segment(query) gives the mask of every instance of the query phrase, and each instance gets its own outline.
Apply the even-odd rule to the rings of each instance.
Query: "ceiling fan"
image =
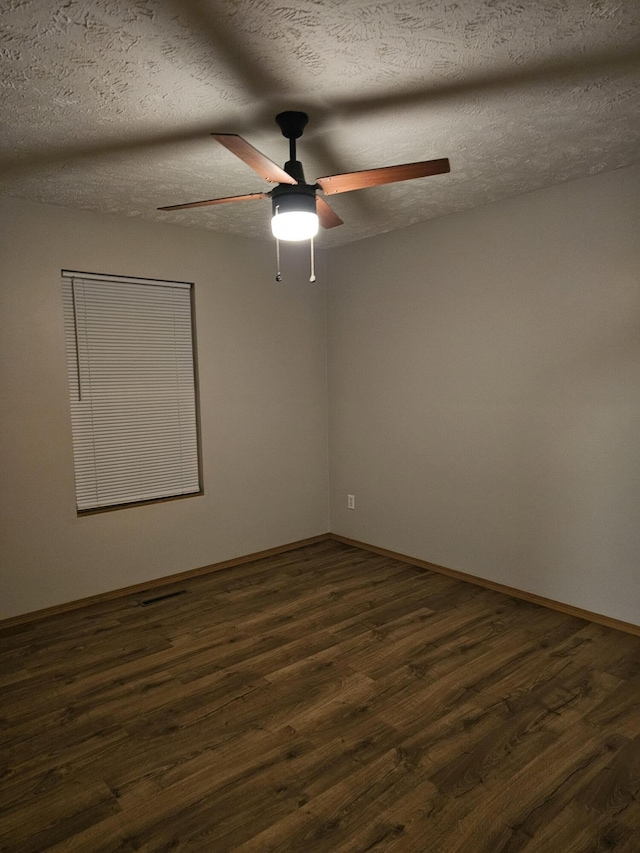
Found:
[[[345,192],[450,172],[449,160],[444,158],[359,171],[318,178],[314,184],[307,184],[301,163],[296,156],[296,140],[301,137],[308,120],[306,112],[286,111],[278,114],[276,120],[284,137],[289,140],[289,159],[282,168],[265,156],[239,135],[212,133],[214,138],[266,180],[278,185],[268,192],[259,192],[161,207],[157,210],[169,211],[208,206],[232,202],[272,198],[272,232],[277,240],[297,241],[314,238],[320,224],[325,228],[331,228],[344,223],[317,191],[321,190],[326,195]]]

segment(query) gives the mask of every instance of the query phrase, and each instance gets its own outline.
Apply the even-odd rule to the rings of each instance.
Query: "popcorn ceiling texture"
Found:
[[[288,146],[272,118],[282,109],[304,109],[311,121],[297,149],[309,181],[327,174],[449,156],[452,174],[331,197],[330,202],[346,225],[322,233],[318,244],[330,247],[578,177],[623,167],[640,160],[640,8],[636,0],[538,0],[534,4],[501,0],[361,2],[357,0],[302,0],[280,3],[269,0],[0,0],[0,116],[1,193],[47,203],[132,216],[269,240],[269,200],[170,213],[156,212],[157,206],[268,189],[267,183],[207,136],[211,132],[238,132],[279,164],[288,158]]]

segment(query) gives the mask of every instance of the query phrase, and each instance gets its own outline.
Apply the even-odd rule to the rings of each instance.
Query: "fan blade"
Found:
[[[219,198],[182,204],[160,207],[156,210],[167,211],[184,209],[208,206],[231,202],[259,199],[268,197],[268,193],[262,192],[258,192],[250,194]]]
[[[294,185],[299,183],[283,169],[268,158],[237,134],[217,134],[213,133],[212,137],[238,157],[262,177],[272,183],[282,183]]]
[[[316,181],[325,194],[334,194],[422,177],[447,173],[451,170],[448,158],[432,160],[359,171],[320,178]]]
[[[321,225],[325,228],[331,228],[343,224],[343,221],[321,196],[316,196],[316,209]]]

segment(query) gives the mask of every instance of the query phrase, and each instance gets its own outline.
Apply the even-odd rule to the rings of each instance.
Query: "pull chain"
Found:
[[[311,283],[316,281],[315,271],[314,252],[314,239],[312,236],[310,239],[310,245],[311,267],[311,274],[309,280]]]
[[[312,236],[310,239],[310,276],[309,281],[312,283],[316,281],[315,268],[314,240]],[[276,258],[277,270],[275,280],[278,282],[282,281],[280,262],[280,241],[276,236]],[[275,215],[278,215],[279,210],[279,206],[276,206]]]
[[[282,281],[282,277],[280,269],[280,242],[278,238],[276,238],[276,251],[277,267],[277,271],[275,279],[278,282]]]

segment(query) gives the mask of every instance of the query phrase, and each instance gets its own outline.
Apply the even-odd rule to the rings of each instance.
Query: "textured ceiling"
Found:
[[[330,197],[330,203],[346,224],[322,233],[318,244],[331,247],[495,200],[640,161],[640,3],[636,0],[459,0],[369,1],[337,0],[0,0],[0,156],[1,193],[32,200],[269,239],[270,202],[264,200],[169,213],[155,211],[158,206],[270,189],[260,177],[207,135],[212,131],[239,133],[280,165],[288,158],[288,145],[273,120],[281,109],[303,109],[311,121],[297,149],[308,180],[328,174],[449,156],[452,173]]]

